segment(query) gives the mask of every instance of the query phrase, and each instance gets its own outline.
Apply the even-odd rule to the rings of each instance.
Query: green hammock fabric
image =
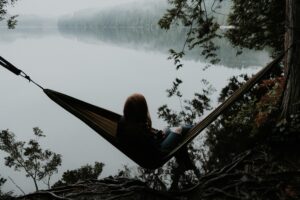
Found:
[[[48,89],[44,89],[44,91],[52,100],[84,122],[114,146],[143,168],[154,169],[160,167],[175,155],[174,154],[193,139],[210,124],[226,109],[250,89],[267,74],[268,74],[273,67],[277,65],[282,58],[284,54],[282,54],[262,69],[236,91],[225,101],[206,117],[192,128],[184,137],[180,143],[172,150],[167,155],[159,156],[155,154],[144,156],[137,156],[138,149],[135,151],[130,150],[123,144],[119,143],[116,134],[118,121],[121,119],[121,115],[85,102],[64,94]]]

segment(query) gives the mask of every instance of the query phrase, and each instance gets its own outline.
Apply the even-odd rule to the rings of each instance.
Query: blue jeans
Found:
[[[181,126],[182,130],[181,133],[177,133],[173,132],[169,127],[165,132],[165,139],[160,143],[160,147],[161,151],[165,152],[168,151],[172,150],[180,141],[185,134],[194,126],[190,125],[184,125],[186,126]]]

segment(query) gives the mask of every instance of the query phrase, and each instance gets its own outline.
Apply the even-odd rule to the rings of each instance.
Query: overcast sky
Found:
[[[57,16],[66,14],[71,13],[78,10],[89,8],[100,8],[122,4],[129,2],[136,1],[134,0],[19,0],[15,5],[13,8],[9,8],[9,12],[13,14],[31,14],[47,16]]]

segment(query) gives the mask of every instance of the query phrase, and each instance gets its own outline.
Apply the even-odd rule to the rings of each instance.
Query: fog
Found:
[[[10,14],[29,15],[49,16],[53,17],[57,17],[62,15],[69,14],[78,10],[89,8],[104,8],[122,4],[135,1],[133,0],[18,0],[12,8],[9,9]]]

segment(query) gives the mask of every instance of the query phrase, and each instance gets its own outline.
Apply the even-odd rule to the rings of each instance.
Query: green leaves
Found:
[[[174,23],[174,26],[178,26],[184,29],[187,28],[186,38],[182,50],[177,54],[175,50],[171,49],[169,58],[173,58],[177,69],[181,68],[180,60],[183,56],[187,45],[189,50],[199,47],[200,54],[204,55],[206,59],[210,59],[210,62],[214,64],[220,61],[217,57],[216,51],[220,48],[214,44],[213,40],[222,36],[217,33],[219,26],[214,17],[209,12],[205,0],[196,1],[192,0],[191,1],[183,0],[170,0],[169,3],[171,8],[167,10],[164,16],[159,20],[158,25],[163,29],[169,30]]]
[[[181,69],[179,68],[183,67],[183,64],[181,64],[181,59],[184,55],[184,52],[183,51],[179,52],[177,52],[173,49],[171,49],[169,50],[170,56],[167,58],[170,60],[172,60],[173,58],[174,62],[175,67],[176,65],[176,70]]]
[[[184,100],[182,104],[181,97],[182,99],[183,95],[179,89],[180,84],[182,84],[182,80],[177,77],[173,83],[172,89],[167,89],[168,97],[175,97],[179,98],[181,109],[180,111],[173,110],[166,105],[164,105],[158,108],[158,116],[168,123],[168,125],[173,126],[178,126],[181,124],[191,124],[195,123],[195,120],[202,116],[204,112],[211,109],[210,105],[211,101],[209,97],[215,90],[209,83],[207,80],[202,80],[203,89],[199,92],[194,94],[194,97],[190,100]]]
[[[179,87],[181,83],[182,85],[182,80],[178,78],[176,78],[174,82],[173,80],[173,84],[171,89],[168,89],[166,90],[168,94],[168,97],[171,97],[175,95],[179,97],[182,97],[182,95],[180,91],[179,92]]]
[[[182,121],[180,117],[177,112],[176,112],[172,110],[165,104],[158,108],[158,116],[159,118],[163,118],[168,124],[169,125],[172,127],[180,126],[179,125],[181,121]]]
[[[236,27],[233,29],[229,29],[225,35],[230,41],[234,46],[260,50],[266,47],[271,47],[274,53],[282,52],[284,41],[284,36],[285,28],[284,24],[285,16],[285,1],[270,0],[268,1],[256,1],[252,0],[248,1],[240,0],[234,0],[233,3],[232,11],[229,15],[228,20],[229,25]]]
[[[0,175],[0,199],[2,200],[6,200],[6,199],[8,200],[13,199],[11,195],[12,195],[12,192],[4,192],[2,191],[2,187],[6,182],[7,180]]]
[[[167,10],[166,14],[159,20],[158,24],[162,29],[166,29],[166,30],[170,29],[171,26],[173,22],[177,22],[175,21],[180,20],[184,23],[182,24],[187,24],[187,17],[186,10],[188,10],[188,5],[187,0],[169,0],[168,3],[173,6],[172,8]]]
[[[38,127],[34,127],[33,130],[35,136],[40,137],[45,137],[45,134],[44,136],[42,129],[41,131]]]
[[[1,189],[2,185],[6,182],[6,178],[5,180],[4,178],[0,176],[0,196],[2,194]]]
[[[18,15],[13,15],[15,16],[11,16],[7,21],[7,25],[9,29],[14,29],[17,24],[17,19]]]
[[[8,154],[5,158],[5,165],[9,167],[14,167],[15,171],[25,170],[26,176],[32,178],[35,184],[36,190],[38,190],[37,182],[41,181],[46,179],[46,183],[50,188],[50,179],[53,174],[57,172],[58,168],[61,164],[61,155],[53,152],[49,150],[43,150],[38,143],[38,139],[45,136],[39,128],[36,127],[32,129],[37,139],[32,139],[27,142],[15,140],[15,135],[7,130],[1,131],[0,138],[0,149]]]
[[[53,185],[53,187],[57,187],[70,184],[74,184],[80,181],[82,181],[94,179],[98,179],[103,170],[104,164],[102,163],[96,162],[95,161],[94,166],[88,164],[81,167],[77,169],[72,170],[68,170],[62,174],[62,179],[57,182]]]
[[[12,5],[12,6],[18,1],[16,0],[0,0],[0,21],[5,20],[7,15],[8,15],[7,10],[8,5]],[[9,29],[14,29],[17,24],[17,20],[15,19],[19,16],[17,15],[13,15],[15,16],[10,16],[7,20],[7,25]]]

